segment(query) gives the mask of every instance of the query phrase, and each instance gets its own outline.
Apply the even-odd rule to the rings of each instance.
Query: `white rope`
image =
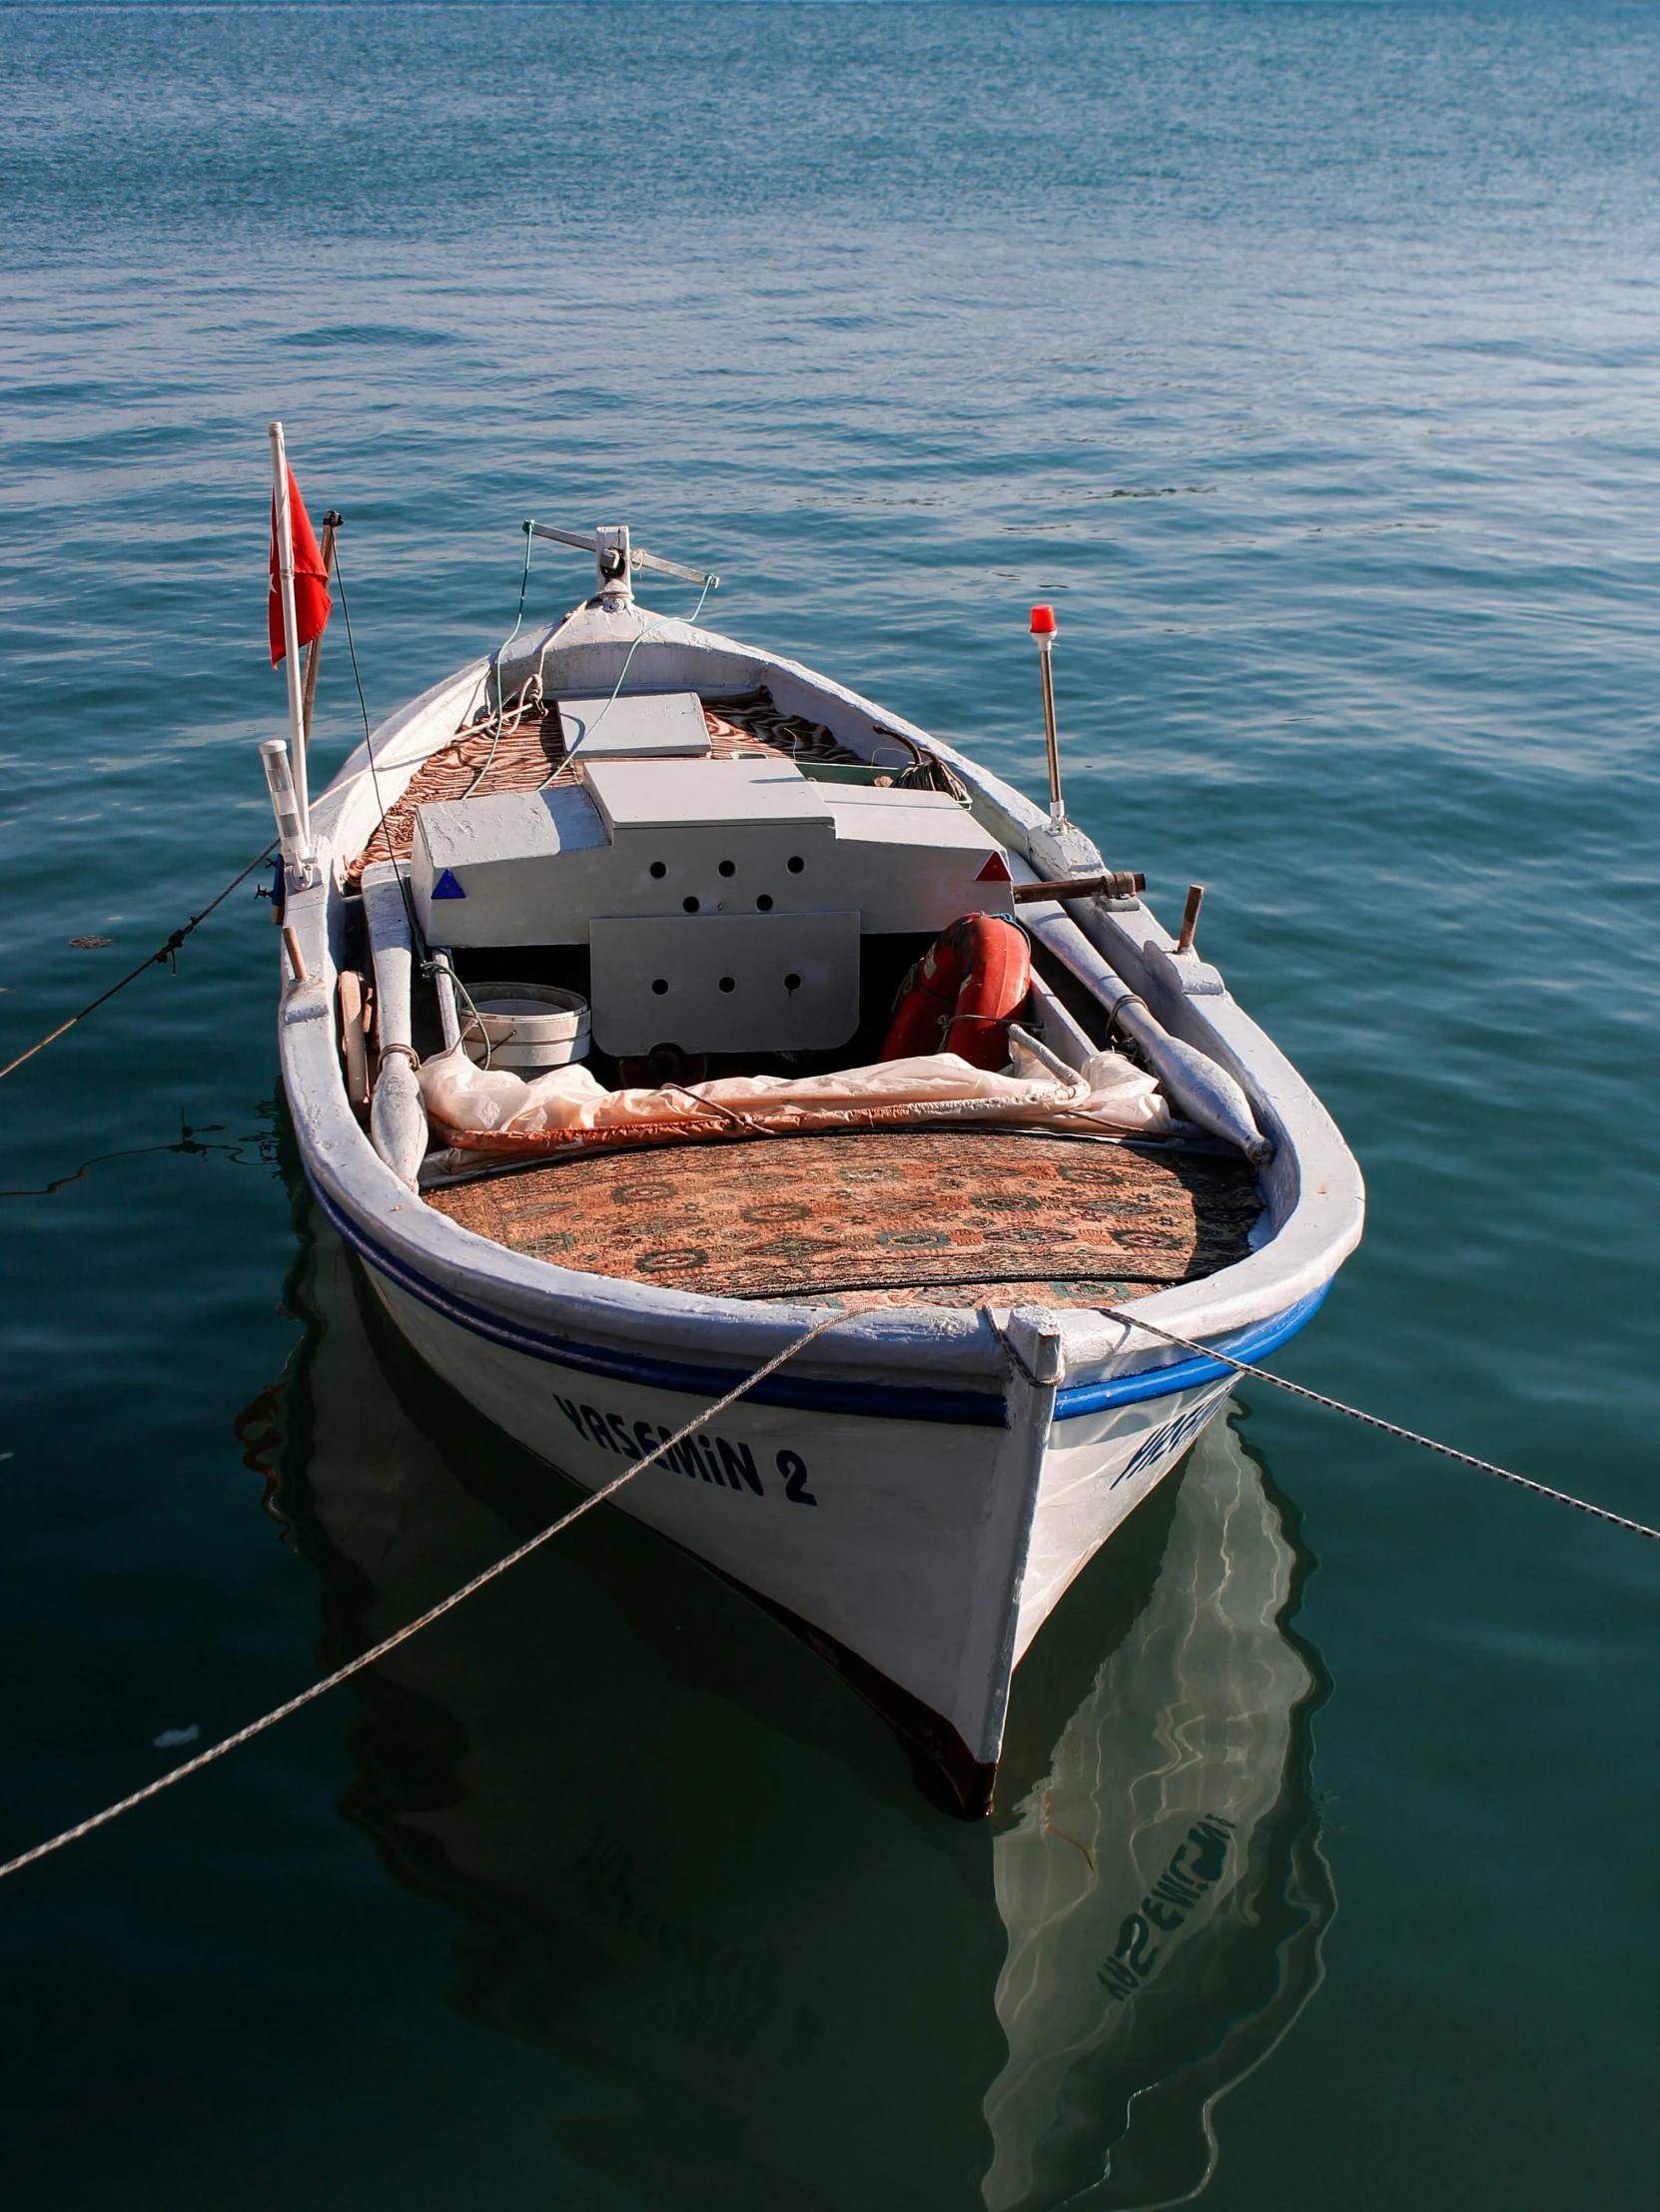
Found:
[[[0,1880],[92,1833],[195,1774],[374,1665],[418,1634],[571,1525],[760,1383],[816,1338],[846,1317],[839,1309],[826,1314],[742,1382],[614,1478],[584,1498],[567,1513],[484,1570],[415,1620],[330,1675],[143,1788],[0,1865]]]
[[[1108,1315],[1169,1342],[1383,1433],[1482,1472],[1541,1497],[1568,1506],[1595,1519],[1660,1543],[1660,1530],[1457,1449],[1284,1378],[1261,1367],[1237,1358],[1212,1345],[1193,1340],[1151,1322],[1125,1308],[1100,1308]]]

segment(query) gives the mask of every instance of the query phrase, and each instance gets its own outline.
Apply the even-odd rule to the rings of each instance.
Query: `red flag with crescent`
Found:
[[[294,582],[298,647],[303,648],[321,636],[332,610],[332,599],[326,587],[326,573],[322,554],[291,468],[287,476],[294,561]],[[268,609],[271,654],[274,667],[285,658],[286,648],[280,575],[277,500],[273,494]]]

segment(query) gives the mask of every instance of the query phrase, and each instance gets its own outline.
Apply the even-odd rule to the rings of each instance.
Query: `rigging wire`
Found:
[[[356,653],[347,592],[341,561],[337,533],[335,565],[335,577],[338,582],[350,656],[365,733],[365,746],[380,817],[377,830],[386,826],[387,806],[381,789],[366,700]]]
[[[391,862],[397,876],[421,975],[431,978],[441,966],[467,1009],[484,1042],[484,1070],[489,1070],[491,1051],[487,1030],[468,992],[445,952],[434,953],[422,933],[404,866],[395,855]],[[366,701],[356,654],[345,581],[340,569],[337,538],[336,568],[349,651],[365,732],[365,743],[379,814],[377,834],[387,821],[387,805],[381,788]],[[521,621],[529,563],[528,540],[518,617]],[[490,760],[501,733],[499,710],[500,686],[497,682],[498,727],[491,741]],[[517,621],[506,643],[510,643],[518,628]],[[477,786],[477,776],[469,791]]]
[[[2,1081],[135,981],[151,967],[173,961],[187,939],[247,878],[270,861],[280,842],[275,838],[214,898],[182,926],[171,933],[164,945],[86,1006],[0,1069]],[[355,650],[337,539],[334,572],[339,586],[354,674],[364,718],[366,745],[369,737],[369,721]],[[379,803],[381,796],[377,766],[370,746],[370,764]],[[381,820],[384,825],[386,809],[381,805]]]
[[[268,862],[277,848],[278,840],[274,838],[220,893],[181,927],[172,932],[163,946],[86,1006],[0,1069],[0,1081],[10,1075],[144,974],[150,967],[173,961],[186,940],[248,877]]]
[[[1660,1530],[1453,1447],[1280,1376],[1260,1366],[1237,1358],[1219,1348],[1178,1334],[1120,1307],[1099,1308],[1113,1318],[1280,1390],[1387,1435],[1494,1477],[1538,1496],[1568,1506],[1599,1521],[1660,1543]]]
[[[338,535],[336,545],[335,576],[339,586],[349,652],[365,733],[365,746],[379,814],[376,833],[385,827],[388,809],[380,781],[366,699],[357,657],[346,586],[341,566]],[[394,856],[391,863],[395,870],[412,935],[412,943],[419,949],[418,956],[423,975],[431,973],[430,950],[421,931],[404,865]]]

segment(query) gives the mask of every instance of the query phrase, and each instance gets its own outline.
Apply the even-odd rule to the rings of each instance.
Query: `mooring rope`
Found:
[[[151,1783],[0,1865],[0,1880],[98,1830],[197,1773],[376,1664],[566,1529],[767,1378],[819,1336],[846,1317],[839,1308],[824,1315],[777,1354],[616,1477],[582,1499],[576,1506],[389,1637],[302,1692]]]
[[[181,927],[173,931],[160,949],[65,1022],[0,1069],[0,1081],[11,1074],[153,967],[174,959],[186,940],[248,877],[270,860],[280,841],[274,838],[220,893]],[[350,642],[350,617],[346,607],[344,577],[337,577]],[[355,677],[358,671],[354,647],[352,657]],[[368,732],[367,705],[364,709],[366,736]],[[362,684],[359,678],[359,697],[363,700]],[[371,753],[371,769],[376,767]]]
[[[162,947],[98,997],[0,1070],[0,1081],[8,1076],[144,974],[150,967],[172,961],[186,940],[214,910],[253,873],[271,859],[279,841],[274,840],[252,861],[203,909],[190,917],[187,923],[171,933]]]
[[[1127,1308],[1100,1308],[1114,1318],[1273,1387],[1383,1433],[1492,1476],[1535,1495],[1560,1503],[1609,1525],[1660,1543],[1660,1530],[1450,1446],[1233,1356],[1215,1346],[1194,1340],[1146,1320]]]

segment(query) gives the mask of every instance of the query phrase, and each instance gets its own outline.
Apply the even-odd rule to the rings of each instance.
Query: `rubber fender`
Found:
[[[417,1173],[427,1148],[428,1128],[422,1097],[413,1067],[403,1053],[384,1058],[371,1105],[371,1137],[377,1153],[408,1188],[415,1189]]]
[[[950,1051],[977,1068],[996,1072],[1008,1064],[1008,1026],[1024,1005],[1030,993],[1030,947],[1025,933],[1012,921],[978,913],[955,921],[902,981],[880,1059],[890,1061]]]

